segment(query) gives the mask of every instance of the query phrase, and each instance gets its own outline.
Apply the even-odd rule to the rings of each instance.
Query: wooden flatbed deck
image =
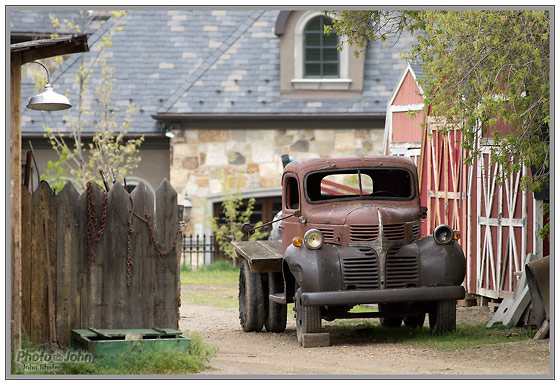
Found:
[[[281,272],[283,255],[282,250],[282,241],[278,240],[262,240],[260,241],[249,241],[233,242],[231,243],[234,248],[238,258],[242,258],[248,261],[250,267],[252,272]]]

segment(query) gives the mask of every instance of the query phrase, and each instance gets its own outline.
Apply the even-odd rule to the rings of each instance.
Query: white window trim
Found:
[[[349,51],[348,44],[345,42],[341,51],[339,51],[339,78],[303,78],[304,66],[304,30],[307,23],[313,18],[325,14],[320,11],[308,11],[299,18],[296,24],[294,31],[294,79],[290,80],[295,89],[326,90],[345,90],[349,88],[352,81],[349,77]]]

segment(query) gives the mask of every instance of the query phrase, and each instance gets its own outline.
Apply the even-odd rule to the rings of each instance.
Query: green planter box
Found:
[[[149,329],[73,329],[71,336],[71,347],[76,350],[81,350],[89,352],[96,358],[103,359],[109,364],[114,364],[120,358],[125,356],[131,352],[140,350],[145,352],[164,351],[173,351],[190,352],[191,341],[188,337],[182,336],[180,331],[169,329],[161,329],[157,328]]]

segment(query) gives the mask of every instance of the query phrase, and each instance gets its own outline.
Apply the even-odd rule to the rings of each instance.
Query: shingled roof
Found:
[[[115,85],[118,90],[113,96],[114,103],[123,109],[130,103],[138,104],[141,110],[135,117],[131,130],[144,133],[161,131],[152,116],[158,114],[203,114],[238,115],[281,114],[285,115],[318,114],[385,114],[386,104],[394,86],[406,64],[399,56],[400,51],[408,48],[410,41],[402,38],[394,47],[389,44],[373,43],[368,46],[365,62],[363,94],[361,98],[319,99],[304,99],[282,98],[280,92],[280,38],[273,33],[279,10],[211,10],[132,10],[124,17],[122,28],[113,37],[108,64],[115,69]],[[70,88],[70,98],[76,101],[75,71],[79,63],[74,56],[52,75],[55,90],[63,91]],[[24,132],[42,132],[40,112],[24,109],[22,124]],[[109,21],[89,38],[90,52],[85,56],[97,54],[96,46],[112,21]],[[28,82],[22,85],[22,95],[33,94],[32,85]],[[52,113],[55,119],[62,119],[63,113]]]

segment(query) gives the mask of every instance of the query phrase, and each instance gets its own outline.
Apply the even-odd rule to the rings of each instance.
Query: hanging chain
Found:
[[[102,202],[103,208],[102,213],[101,224],[96,233],[97,223],[98,225],[97,218],[96,205],[93,196],[93,184],[91,181],[87,183],[86,191],[87,197],[87,217],[86,234],[87,250],[88,264],[87,268],[88,276],[89,277],[91,262],[95,260],[95,247],[102,237],[105,229],[107,213],[107,204],[108,196],[107,192],[103,191],[104,197]]]
[[[131,286],[130,285],[131,280],[131,276],[133,261],[132,263],[131,244],[131,235],[134,231],[134,228],[132,224],[132,220],[134,212],[134,201],[131,195],[130,197],[131,203],[131,209],[130,214],[128,220],[127,243],[127,256],[126,265],[127,287]]]
[[[147,224],[148,228],[150,232],[150,238],[156,249],[158,251],[159,259],[173,251],[177,246],[177,244],[180,232],[179,225],[179,220],[177,223],[177,231],[175,235],[173,243],[169,249],[165,251],[162,251],[155,237],[155,232],[154,232],[150,214],[147,212],[144,213],[144,218],[138,214],[134,212],[134,199],[130,195],[131,205],[131,209],[128,221],[127,242],[127,259],[126,263],[127,269],[127,286],[130,286],[132,267],[133,266],[131,248],[131,235],[135,230],[132,224],[132,219],[135,215],[138,219]]]

